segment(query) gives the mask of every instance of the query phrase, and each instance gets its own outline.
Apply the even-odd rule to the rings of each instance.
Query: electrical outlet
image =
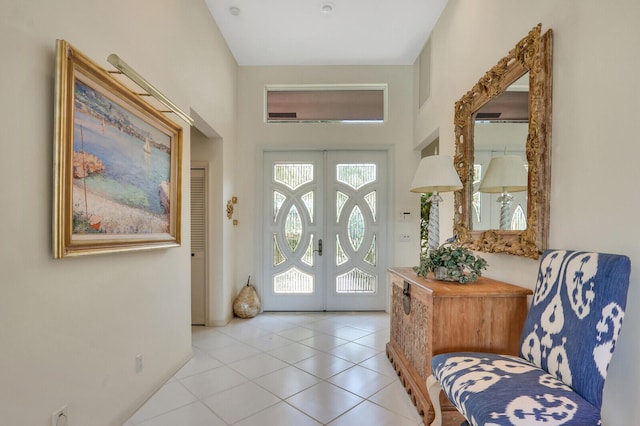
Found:
[[[68,419],[67,406],[65,405],[58,410],[52,414],[51,421],[51,426],[68,426]]]
[[[401,235],[400,233],[400,239],[399,237],[400,242],[409,242],[411,239],[410,234],[406,233],[402,233]]]
[[[136,355],[135,368],[137,374],[141,373],[143,370],[143,355],[141,354]]]

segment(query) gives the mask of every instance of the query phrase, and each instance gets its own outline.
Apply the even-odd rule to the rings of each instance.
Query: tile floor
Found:
[[[193,327],[193,358],[131,417],[123,426],[291,426],[323,425],[338,426],[364,425],[371,426],[419,426],[422,421],[385,355],[385,345],[389,339],[389,316],[385,313],[263,313],[251,319],[235,319],[226,326],[217,328]]]

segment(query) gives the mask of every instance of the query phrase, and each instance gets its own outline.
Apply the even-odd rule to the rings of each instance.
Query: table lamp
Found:
[[[431,206],[429,215],[428,232],[428,246],[430,250],[434,250],[438,248],[439,244],[439,214],[438,207],[439,203],[442,199],[439,194],[442,192],[450,192],[462,189],[462,183],[453,165],[453,161],[450,156],[442,155],[434,155],[422,158],[411,185],[410,191],[418,193],[433,193],[429,199]]]

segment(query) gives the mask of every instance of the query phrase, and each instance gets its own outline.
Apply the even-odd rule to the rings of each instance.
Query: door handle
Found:
[[[318,252],[319,256],[322,256],[323,252],[323,243],[322,239],[319,239],[318,242],[318,249],[316,250],[314,250],[314,252]]]

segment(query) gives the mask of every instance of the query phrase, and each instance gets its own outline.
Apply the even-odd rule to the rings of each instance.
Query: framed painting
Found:
[[[83,255],[180,246],[182,128],[176,124],[65,41],[57,40],[55,104],[53,241],[55,258]]]

